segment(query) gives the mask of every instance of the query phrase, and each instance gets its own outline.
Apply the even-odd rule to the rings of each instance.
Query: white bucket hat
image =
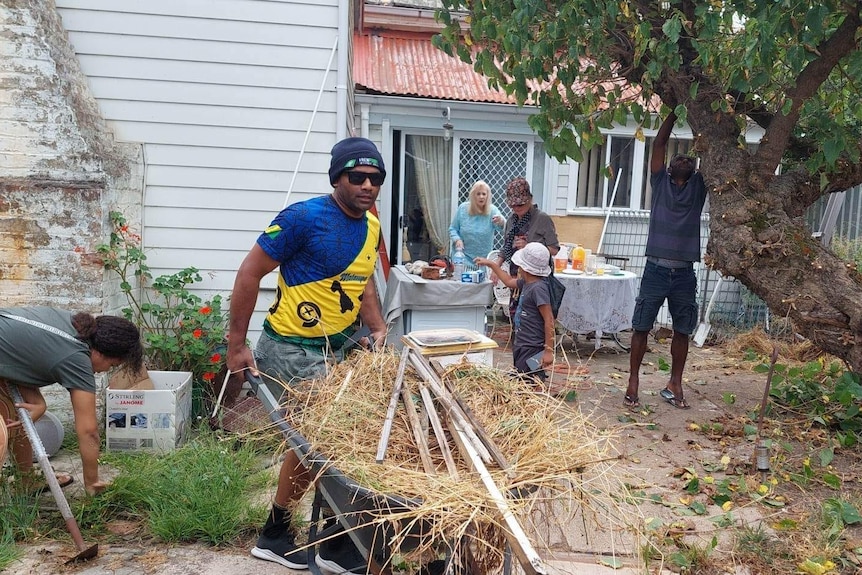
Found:
[[[540,243],[536,242],[532,242],[527,244],[521,249],[515,252],[512,257],[512,262],[525,271],[533,275],[541,277],[546,277],[551,273],[550,262],[550,253],[547,247]]]

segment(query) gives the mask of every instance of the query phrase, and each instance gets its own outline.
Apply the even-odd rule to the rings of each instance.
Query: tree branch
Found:
[[[859,2],[849,10],[845,19],[832,36],[820,44],[817,49],[819,57],[811,61],[798,76],[795,86],[788,91],[787,98],[793,103],[788,115],[778,114],[774,116],[755,156],[755,162],[765,174],[775,171],[790,140],[793,129],[798,121],[803,103],[814,95],[841,59],[857,48],[856,34],[861,25]]]

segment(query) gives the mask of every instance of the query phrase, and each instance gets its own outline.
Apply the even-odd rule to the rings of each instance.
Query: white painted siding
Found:
[[[144,240],[153,274],[170,273],[190,265],[205,272],[200,294],[230,293],[237,267],[259,233],[285,203],[337,34],[338,0],[57,0],[58,9],[91,89],[117,139],[142,143],[145,155]],[[336,58],[334,59],[288,203],[331,191],[325,176],[336,131]],[[262,292],[252,327],[260,326],[272,293]],[[274,278],[265,278],[265,287],[274,288]]]

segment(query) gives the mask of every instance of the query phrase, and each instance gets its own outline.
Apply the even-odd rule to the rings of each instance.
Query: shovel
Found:
[[[696,331],[693,339],[695,344],[699,348],[703,346],[710,331],[711,327],[709,323],[709,318],[716,298],[719,292],[723,279],[720,275],[705,311],[704,316]]]
[[[92,559],[98,555],[98,544],[88,546],[84,541],[74,516],[57,480],[40,437],[37,432],[28,410],[23,407],[16,407],[17,412],[41,468],[46,481],[66,523],[68,529],[78,550],[78,554],[67,561],[69,563]],[[20,404],[24,402],[17,385],[6,382],[14,403]]]

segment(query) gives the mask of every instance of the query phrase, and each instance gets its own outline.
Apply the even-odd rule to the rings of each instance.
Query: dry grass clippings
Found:
[[[750,331],[738,335],[724,345],[725,351],[730,356],[741,356],[747,351],[752,350],[756,353],[767,357],[772,353],[773,347],[777,348],[780,357],[785,361],[809,362],[828,355],[817,347],[809,340],[796,340],[795,338],[783,339],[772,337],[757,326]]]
[[[397,407],[383,463],[374,462],[399,364],[399,356],[393,351],[359,352],[331,369],[326,377],[309,382],[304,391],[290,390],[288,423],[307,440],[313,451],[325,454],[332,466],[364,487],[411,502],[411,506],[393,512],[382,508],[374,521],[401,525],[390,542],[396,549],[412,527],[423,524],[423,540],[413,554],[439,553],[456,541],[467,542],[473,559],[490,570],[502,564],[506,525],[494,500],[449,433],[445,437],[456,462],[457,478],[450,475],[435,435],[428,426],[427,437],[436,474],[425,473],[403,402]],[[546,393],[536,393],[522,382],[498,370],[475,364],[455,364],[441,376],[453,386],[507,460],[508,470],[490,463],[488,467],[495,484],[507,496],[507,503],[537,548],[537,534],[559,531],[579,513],[578,524],[585,529],[606,530],[629,529],[616,502],[623,489],[621,480],[614,475],[614,464],[618,457],[608,431],[596,429],[578,409]],[[408,365],[403,382],[410,391],[422,420],[427,421],[419,390],[422,378]],[[442,420],[447,416],[438,408]]]

